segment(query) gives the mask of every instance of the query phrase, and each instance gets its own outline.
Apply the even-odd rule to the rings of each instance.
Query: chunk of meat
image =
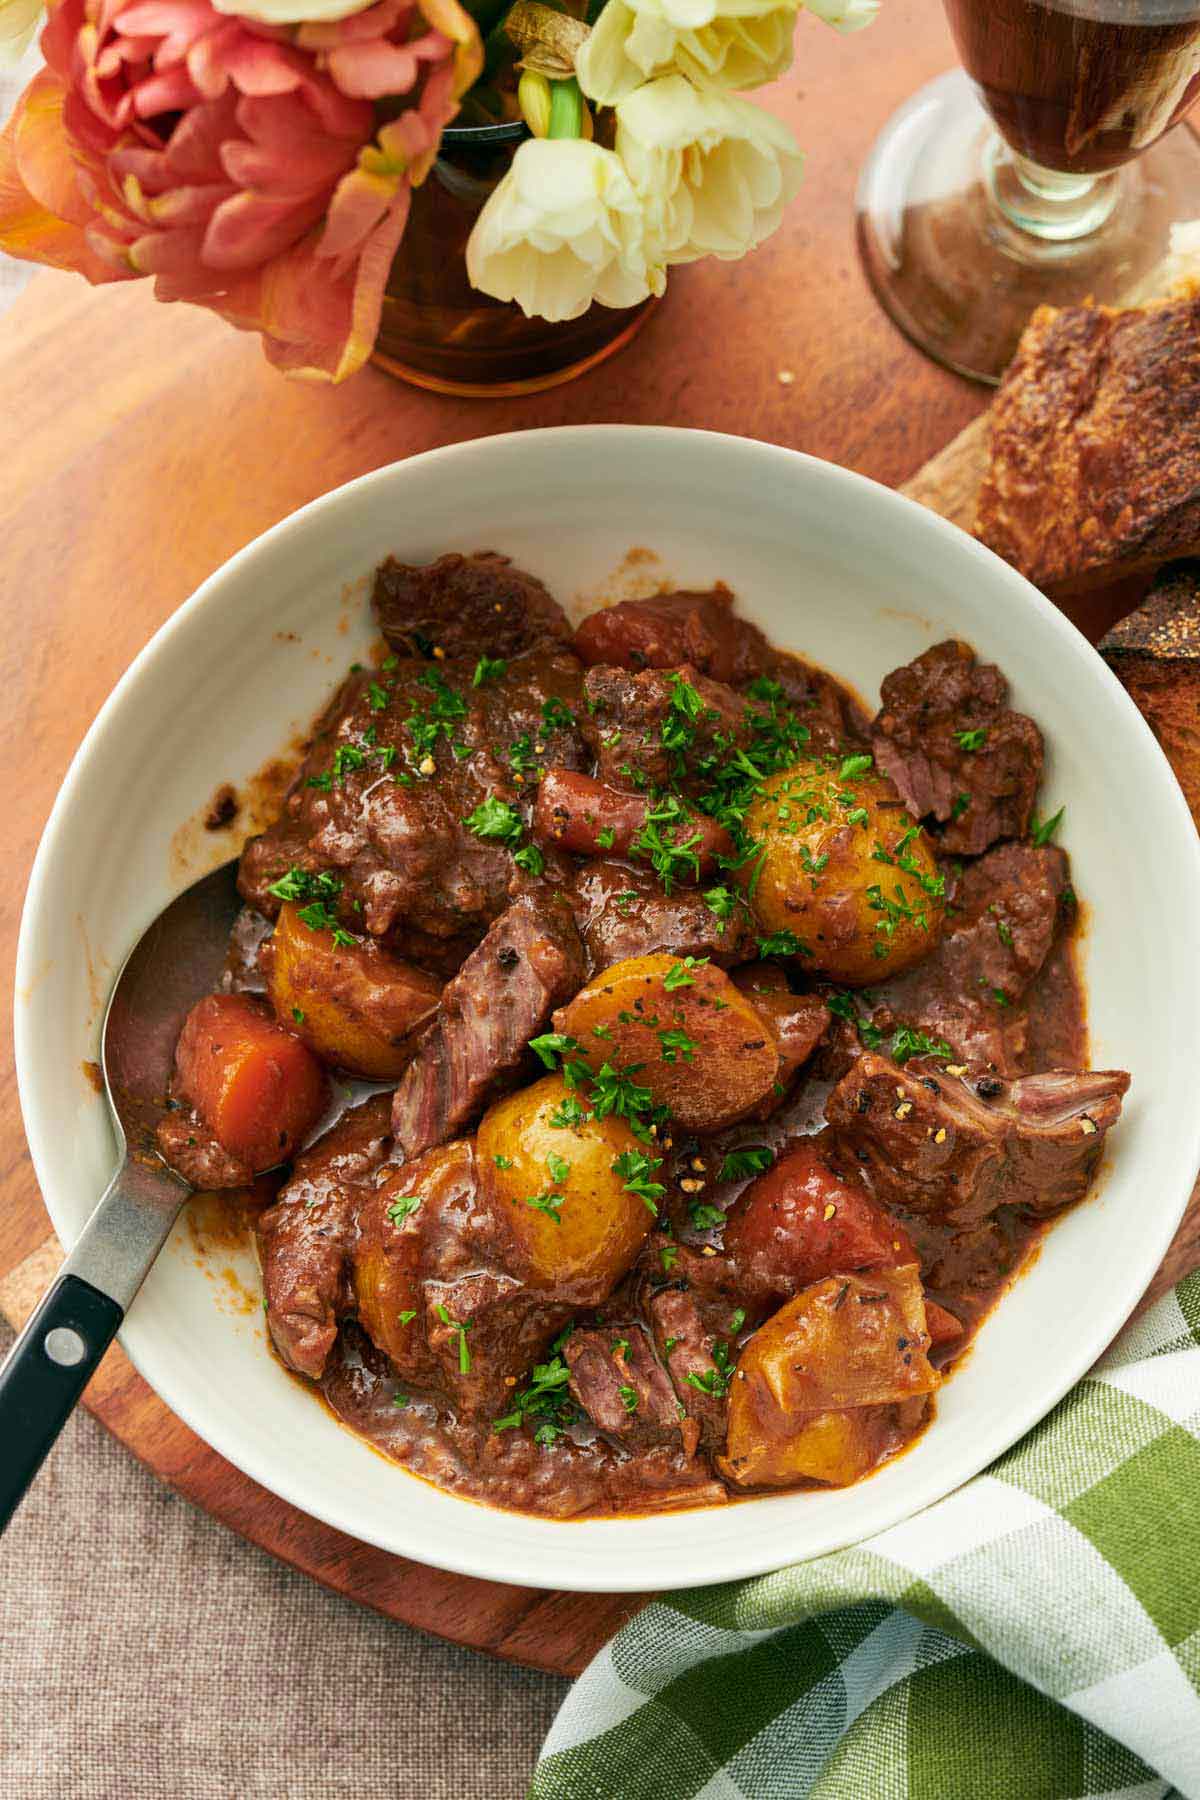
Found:
[[[178,1093],[189,1102],[221,1148],[256,1174],[285,1161],[318,1120],[327,1100],[327,1081],[319,1062],[300,1040],[277,1024],[261,1001],[241,994],[216,994],[199,1001],[188,1013],[175,1052],[175,1082]]]
[[[726,683],[745,682],[766,667],[773,653],[761,630],[735,614],[732,593],[721,584],[707,592],[682,591],[617,603],[590,614],[575,631],[575,648],[586,663],[612,665],[631,670],[671,669],[687,663],[705,675]]]
[[[1006,1205],[1020,1205],[1046,1214],[1081,1198],[1098,1164],[1106,1134],[1118,1118],[1130,1077],[1121,1071],[1051,1072],[1027,1076],[1010,1083],[988,1076],[972,1087],[952,1075],[919,1075],[876,1054],[863,1055],[830,1093],[825,1113],[841,1148],[858,1160],[864,1177],[882,1203],[937,1214],[952,1223],[969,1224]]]
[[[673,1285],[654,1294],[646,1305],[659,1358],[667,1370],[678,1402],[698,1427],[698,1440],[705,1449],[716,1449],[724,1443],[730,1368],[735,1358],[732,1333],[713,1332],[693,1294]],[[726,1309],[726,1325],[737,1316]]]
[[[635,842],[654,810],[653,802],[577,772],[548,769],[539,787],[531,829],[539,841],[587,858],[607,854],[638,856]],[[716,856],[732,856],[735,846],[727,831],[708,815],[692,812],[676,829],[675,841],[694,845],[695,864],[680,865],[676,878],[680,882],[698,882],[711,872]]]
[[[297,1158],[291,1176],[274,1205],[262,1214],[256,1226],[270,1336],[282,1360],[297,1372],[318,1380],[336,1338],[338,1319],[353,1305],[348,1266],[358,1209],[370,1194],[376,1172],[387,1157],[390,1125],[390,1095],[376,1095],[346,1113],[319,1140]]]
[[[279,881],[293,869],[324,878],[320,894],[341,927],[358,936],[411,939],[414,932],[448,940],[478,934],[506,906],[515,869],[513,855],[532,804],[537,775],[547,762],[568,769],[583,764],[587,753],[575,718],[582,694],[582,669],[572,653],[553,645],[523,652],[476,685],[474,658],[432,663],[409,657],[391,667],[353,671],[315,729],[314,740],[274,826],[244,849],[238,889],[254,907],[273,918],[294,883]],[[405,954],[402,941],[387,946]]]
[[[686,663],[670,673],[654,669],[635,674],[607,666],[589,668],[583,684],[589,713],[582,723],[596,754],[598,778],[620,789],[641,791],[664,788],[673,783],[686,790],[698,759],[712,751],[716,738],[744,740],[747,704],[727,686],[710,680]],[[664,743],[664,727],[677,718],[687,724],[687,746]],[[700,711],[680,713],[678,703],[682,683],[699,695]]]
[[[916,818],[934,818],[945,826],[940,839],[948,852],[975,856],[1000,840],[1025,834],[1042,773],[1043,751],[1041,732],[1032,720],[1007,708],[1007,683],[995,665],[976,663],[973,651],[964,643],[948,639],[886,677],[881,688],[882,706],[873,726],[872,745],[878,767],[889,776]]]
[[[216,1139],[192,1106],[167,1112],[156,1127],[157,1149],[171,1169],[198,1191],[207,1192],[248,1186],[254,1179],[254,1172],[245,1160],[231,1155]]]
[[[447,1284],[431,1279],[425,1282],[424,1329],[431,1354],[440,1367],[442,1384],[463,1416],[489,1418],[505,1411],[518,1378],[545,1354],[546,1349],[570,1318],[571,1308],[529,1288],[508,1272],[494,1268],[472,1271]]]
[[[943,933],[931,955],[912,970],[880,987],[872,1022],[887,1033],[904,1024],[947,1042],[961,1061],[1006,1075],[1017,1073],[1026,1045],[1028,1019],[1022,1001],[1046,962],[1062,918],[1069,873],[1068,858],[1059,848],[1019,842],[998,846],[967,867],[946,918]]]
[[[745,1188],[727,1215],[723,1250],[734,1266],[737,1292],[754,1306],[778,1305],[809,1284],[832,1274],[916,1262],[916,1253],[906,1231],[859,1182],[834,1171],[829,1159],[833,1146],[826,1135],[799,1139],[786,1147],[772,1166]]]
[[[600,860],[587,862],[575,875],[576,917],[587,952],[591,973],[634,957],[661,952],[679,956],[703,956],[724,967],[754,955],[754,932],[749,911],[739,904],[724,922],[694,888],[674,888],[668,897],[651,871]]]
[[[498,1085],[520,1069],[529,1039],[543,1029],[555,1007],[572,995],[584,982],[583,949],[569,909],[552,901],[523,894],[498,919],[443,992],[439,1007],[395,1093],[393,1124],[398,1154],[409,1160],[461,1131],[478,1113]]]
[[[783,970],[771,963],[759,963],[735,970],[731,977],[737,987],[749,998],[771,1034],[778,1054],[777,1091],[767,1104],[766,1113],[773,1112],[786,1096],[786,1091],[797,1072],[808,1060],[824,1037],[831,1022],[831,1015],[824,1001],[817,994],[792,994]]]
[[[385,638],[402,655],[427,654],[436,646],[448,657],[486,655],[507,658],[545,642],[567,642],[572,632],[563,611],[540,580],[515,567],[507,557],[489,552],[472,555],[448,554],[427,565],[405,565],[390,556],[376,571],[372,602]]]
[[[689,1453],[695,1448],[699,1432],[695,1422],[682,1415],[669,1377],[657,1359],[644,1329],[639,1324],[575,1330],[566,1341],[562,1354],[570,1371],[570,1391],[600,1430],[634,1450],[667,1440],[682,1440]]]

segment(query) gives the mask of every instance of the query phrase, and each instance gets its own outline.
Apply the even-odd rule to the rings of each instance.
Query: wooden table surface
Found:
[[[859,269],[852,236],[856,172],[883,121],[918,85],[954,61],[937,0],[891,0],[869,33],[846,39],[801,16],[795,70],[765,98],[792,123],[808,152],[807,183],[776,238],[746,261],[676,271],[666,302],[622,356],[574,384],[519,401],[454,401],[407,389],[372,368],[339,390],[285,382],[262,362],[256,342],[194,308],[157,306],[141,282],[92,291],[74,277],[44,273],[0,322],[0,519],[6,704],[0,746],[8,848],[0,876],[0,938],[11,969],[21,903],[39,834],[74,750],[109,690],[152,633],[208,574],[249,540],[315,496],[373,468],[444,443],[509,430],[576,422],[661,422],[742,434],[793,446],[898,486],[981,409],[987,394],[924,360],[878,311]],[[463,1643],[559,1672],[575,1673],[637,1602],[637,1598],[549,1595],[446,1575],[360,1545],[285,1506],[222,1461],[167,1412],[115,1347],[87,1392],[88,1407],[168,1482],[243,1534],[333,1587],[394,1616]],[[14,1320],[30,1308],[57,1255],[28,1161],[13,1078],[10,1030],[0,1050],[0,1304]]]

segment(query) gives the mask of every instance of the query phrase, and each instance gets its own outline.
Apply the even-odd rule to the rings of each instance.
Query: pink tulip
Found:
[[[431,168],[444,129],[482,66],[479,32],[456,0],[383,0],[343,21],[279,27],[217,11],[207,0],[52,0],[41,44],[47,66],[32,80],[0,139],[0,248],[15,256],[76,270],[93,282],[151,276],[158,298],[206,305],[240,328],[258,330],[270,361],[295,375],[339,381],[363,366],[377,335],[384,286],[407,220],[411,193]],[[380,124],[376,104],[385,98],[390,118]]]

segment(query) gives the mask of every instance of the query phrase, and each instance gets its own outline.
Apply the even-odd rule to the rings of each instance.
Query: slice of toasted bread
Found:
[[[1143,604],[1112,628],[1098,645],[1102,655],[1130,694],[1161,743],[1200,828],[1200,561],[1181,562],[1164,570]]]
[[[976,502],[974,533],[1046,591],[1074,592],[1153,569],[1174,557],[1200,555],[1200,295],[1121,310],[1094,305],[1060,310],[1041,308],[1034,314],[992,407],[989,463]]]

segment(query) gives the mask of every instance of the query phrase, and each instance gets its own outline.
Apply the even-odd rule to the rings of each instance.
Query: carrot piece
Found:
[[[200,1000],[187,1017],[176,1050],[177,1086],[225,1150],[259,1172],[286,1160],[319,1118],[327,1098],[326,1076],[318,1060],[303,1043],[276,1023],[263,1005],[245,995],[215,995]]]

